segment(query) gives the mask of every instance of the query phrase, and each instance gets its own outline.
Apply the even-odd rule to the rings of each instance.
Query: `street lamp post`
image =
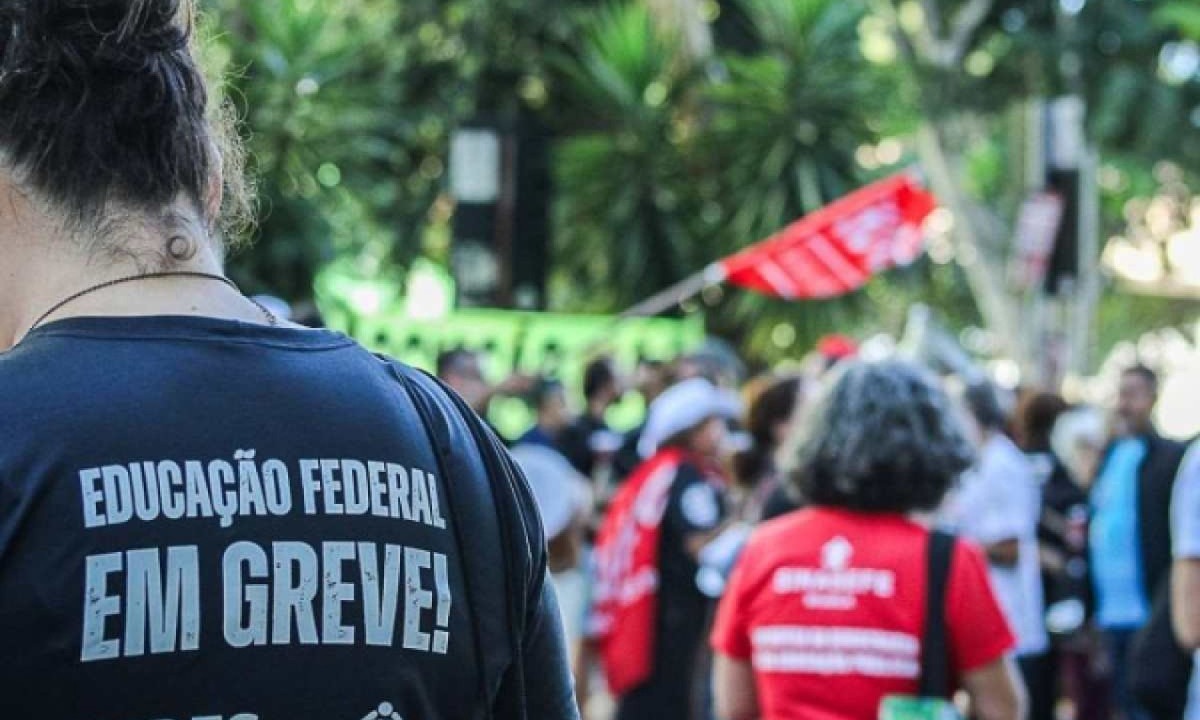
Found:
[[[498,252],[497,231],[500,226],[500,203],[504,190],[502,134],[493,123],[477,122],[459,128],[452,136],[450,155],[450,191],[456,202],[453,226],[454,240],[451,253],[451,268],[457,284],[460,304],[464,306],[487,306],[497,304],[501,288],[501,257]]]
[[[452,135],[450,158],[450,191],[457,204],[453,223],[452,270],[458,289],[458,302],[465,307],[504,307],[538,311],[545,308],[549,223],[548,205],[551,191],[549,148],[551,138],[533,114],[517,110],[514,121],[502,123],[480,120],[462,126]]]

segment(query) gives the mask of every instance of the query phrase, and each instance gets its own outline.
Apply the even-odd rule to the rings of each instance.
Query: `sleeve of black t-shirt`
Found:
[[[664,522],[678,530],[681,536],[708,533],[719,527],[725,518],[726,511],[721,491],[710,482],[701,471],[689,464],[685,463],[679,467],[677,476],[669,495]]]
[[[523,654],[527,720],[545,718],[556,720],[579,720],[579,715],[562,628],[559,606],[552,584],[545,581],[531,604],[524,639]]]
[[[521,546],[510,549],[513,557],[531,557],[527,575],[518,578],[525,588],[525,614],[522,641],[522,671],[523,683],[519,682],[518,673],[510,671],[503,680],[496,701],[496,720],[578,720],[579,716],[562,627],[561,617],[553,587],[547,580],[547,553],[544,534],[535,500],[522,472],[495,437],[491,447],[483,450],[497,455],[513,485],[515,517],[510,518],[511,526],[519,530],[513,540]],[[524,705],[525,717],[520,719],[518,709]]]
[[[494,498],[503,540],[506,571],[512,574],[505,594],[510,603],[508,625],[512,633],[520,632],[520,638],[508,638],[519,641],[521,661],[510,666],[500,680],[490,717],[494,720],[578,720],[579,716],[556,597],[547,577],[548,552],[538,509],[528,482],[500,439],[478,415],[459,400],[456,404],[459,417],[469,426],[485,469],[493,475]]]

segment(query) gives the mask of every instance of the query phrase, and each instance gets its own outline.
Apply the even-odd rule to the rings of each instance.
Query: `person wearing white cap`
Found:
[[[742,406],[736,394],[718,389],[704,378],[690,378],[671,387],[651,405],[647,421],[639,442],[639,452],[643,458],[651,458],[667,440],[700,426],[709,419],[732,419],[739,415]]]
[[[726,443],[726,421],[738,416],[740,409],[736,396],[722,391],[703,378],[691,378],[668,389],[651,406],[639,449],[648,458],[630,477],[613,500],[596,541],[597,585],[590,630],[597,644],[611,691],[618,697],[617,720],[685,720],[702,707],[696,680],[701,676],[702,642],[712,602],[696,585],[698,552],[723,529],[726,513],[724,498],[726,483],[718,461]]]

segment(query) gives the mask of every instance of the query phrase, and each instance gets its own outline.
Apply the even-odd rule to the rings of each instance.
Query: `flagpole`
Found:
[[[907,170],[863,187],[799,219],[772,236],[719,261],[644,300],[621,313],[617,320],[658,315],[701,293],[706,288],[734,278],[737,285],[775,297],[793,300],[840,295],[856,290],[876,274],[905,261],[899,253],[916,253],[921,235],[920,224],[936,206],[936,199],[921,187],[914,172]],[[879,228],[880,216],[879,208],[889,227]]]
[[[714,263],[703,270],[657,293],[619,314],[618,319],[625,319],[639,317],[654,317],[696,296],[709,287],[721,284],[726,278],[725,270],[720,263]]]

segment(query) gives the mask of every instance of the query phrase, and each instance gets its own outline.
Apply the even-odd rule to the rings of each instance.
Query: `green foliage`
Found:
[[[1172,327],[1191,334],[1196,322],[1198,307],[1197,301],[1175,298],[1165,298],[1133,295],[1123,292],[1118,288],[1109,288],[1104,294],[1099,311],[1100,317],[1109,321],[1099,323],[1097,342],[1097,359],[1103,359],[1120,342],[1136,341],[1141,333]]]
[[[244,124],[251,170],[260,187],[260,221],[255,244],[232,259],[233,273],[246,286],[296,299],[310,298],[314,272],[334,258],[352,257],[367,270],[407,265],[418,255],[444,253],[451,205],[440,200],[444,184],[450,131],[475,113],[506,113],[518,105],[538,109],[547,106],[553,86],[547,49],[571,43],[578,3],[566,0],[202,0],[211,37],[204,47],[210,67],[226,76],[230,95]]]
[[[233,273],[244,285],[299,300],[310,296],[312,277],[321,266],[339,258],[369,272],[392,272],[421,255],[444,256],[453,206],[444,193],[449,134],[457,124],[479,113],[502,118],[529,112],[556,130],[552,307],[608,313],[623,308],[914,157],[907,136],[927,121],[975,120],[959,137],[967,190],[997,217],[1010,219],[1021,194],[1020,140],[1009,112],[1017,100],[1078,90],[1087,98],[1089,132],[1120,177],[1103,195],[1105,235],[1122,232],[1127,198],[1151,192],[1145,179],[1163,158],[1200,171],[1200,82],[1163,73],[1163,50],[1187,37],[1200,41],[1200,5],[1191,0],[1090,2],[1068,19],[1046,0],[997,0],[951,68],[911,61],[899,47],[891,58],[863,52],[866,41],[889,43],[888,8],[938,7],[943,32],[967,0],[927,3],[874,0],[721,0],[723,27],[736,17],[738,43],[697,67],[683,58],[679,39],[655,22],[644,0],[554,0],[201,0],[209,15],[205,52],[244,123],[252,170],[261,189],[258,243],[233,258]],[[959,268],[923,262],[878,280],[853,297],[825,303],[788,304],[737,292],[707,294],[712,328],[770,361],[793,352],[778,326],[790,325],[798,348],[827,331],[898,330],[907,304],[919,299],[935,306],[954,327],[980,322]],[[1102,324],[1106,332],[1130,334],[1152,319],[1153,311],[1122,314],[1110,300]],[[904,144],[899,159],[860,165],[861,151],[898,136]]]
[[[587,129],[562,142],[556,163],[561,194],[557,210],[560,302],[573,309],[620,309],[703,268],[707,263],[761,239],[859,185],[864,178],[853,157],[860,146],[879,139],[871,120],[884,111],[889,93],[860,52],[858,26],[866,11],[863,3],[828,0],[752,0],[744,6],[752,31],[762,39],[762,51],[751,55],[724,53],[703,74],[681,60],[677,37],[659,30],[642,4],[617,4],[596,15],[585,27],[579,49],[561,61],[573,102],[591,111]],[[711,317],[715,331],[748,343],[753,352],[773,357],[792,349],[770,333],[777,323],[798,321],[796,341],[806,344],[823,332],[850,323],[859,300],[806,305],[802,314],[793,306],[744,293],[718,303]]]
[[[687,138],[690,126],[695,120],[687,99],[697,81],[694,72],[679,60],[678,37],[657,31],[647,10],[638,5],[621,5],[601,11],[584,27],[576,52],[559,60],[572,102],[592,114],[587,130],[561,142],[555,167],[561,198],[556,209],[557,255],[569,294],[559,299],[568,308],[611,310],[635,301],[667,285],[708,259],[689,242],[688,215],[683,206],[691,197]]]
[[[786,224],[850,190],[858,183],[854,155],[859,146],[876,138],[868,123],[880,108],[887,94],[876,85],[858,46],[858,24],[864,13],[861,3],[820,0],[751,0],[746,6],[754,28],[764,40],[764,52],[751,57],[732,55],[722,58],[728,77],[706,89],[713,117],[700,145],[712,154],[713,179],[721,185],[721,197],[728,198],[730,222],[722,231],[738,246],[764,238]]]
[[[1200,41],[1200,5],[1193,0],[1176,0],[1162,3],[1153,10],[1152,17],[1156,25],[1168,28],[1176,29],[1184,35]]]
[[[889,94],[861,53],[858,27],[866,12],[863,3],[822,0],[749,0],[743,5],[754,32],[762,41],[762,51],[752,56],[729,54],[720,58],[727,75],[707,88],[704,95],[711,116],[698,144],[705,156],[708,181],[717,190],[707,199],[720,209],[723,222],[714,229],[714,258],[758,241],[860,185],[865,176],[854,160],[858,147],[879,140],[871,122],[886,106]],[[771,359],[792,352],[793,346],[807,347],[823,333],[852,326],[863,304],[863,296],[802,306],[738,292],[720,306],[712,318],[715,328],[737,338],[755,353]],[[774,330],[782,324],[793,326],[795,333]]]
[[[326,3],[309,0],[214,0],[211,7],[222,31],[209,48],[231,78],[232,96],[247,129],[252,171],[259,181],[261,212],[257,246],[234,259],[234,272],[245,284],[296,298],[309,297],[315,269],[337,255],[360,255],[375,262],[416,254],[425,217],[439,189],[449,119],[466,111],[457,91],[464,85],[460,63],[462,40],[453,34],[464,20],[431,4],[367,0]],[[416,26],[416,32],[398,32]]]
[[[1166,232],[1172,233],[1187,225],[1190,218],[1188,188],[1200,186],[1200,179],[1193,173],[1177,177],[1180,168],[1164,163],[1153,166],[1137,155],[1114,155],[1105,159],[1100,172],[1100,198],[1102,205],[1102,239],[1119,235],[1129,237],[1150,232],[1145,215],[1153,197],[1173,197],[1183,206],[1176,210],[1180,215]],[[1105,287],[1100,309],[1096,357],[1102,358],[1121,342],[1135,339],[1141,333],[1166,327],[1173,327],[1191,333],[1200,312],[1200,300],[1182,298],[1141,296],[1129,293],[1118,284],[1111,282]]]

